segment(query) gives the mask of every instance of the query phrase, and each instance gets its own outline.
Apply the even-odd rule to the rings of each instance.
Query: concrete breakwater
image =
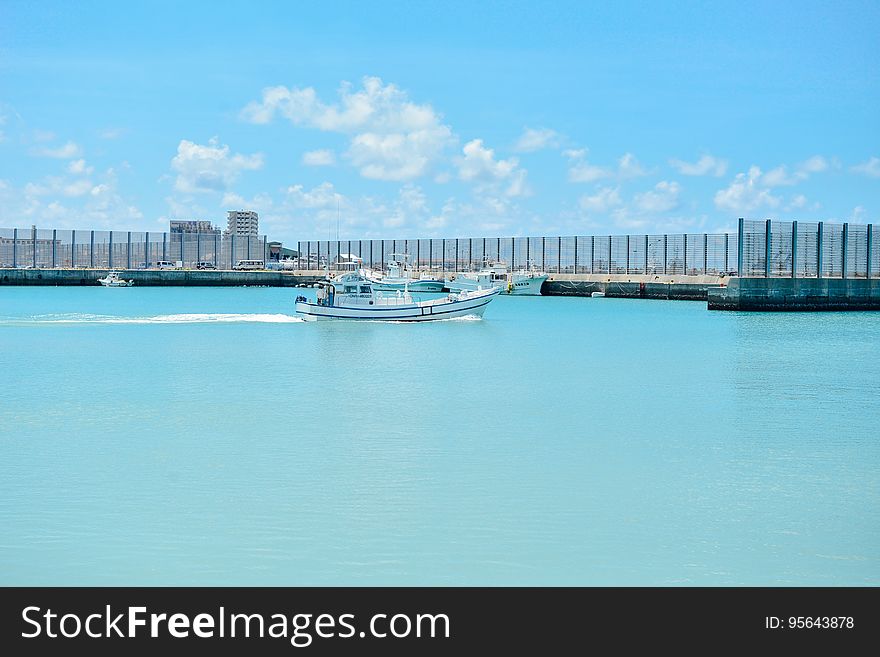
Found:
[[[589,296],[594,292],[602,292],[606,297],[678,300],[707,300],[709,288],[725,285],[728,278],[723,276],[705,275],[690,276],[686,275],[583,274],[554,274],[543,284],[542,293],[549,296]]]
[[[291,287],[312,283],[324,277],[322,272],[253,271],[217,270],[134,270],[119,270],[122,278],[135,280],[135,285],[144,286],[258,286]],[[99,285],[97,279],[103,277],[108,273],[108,269],[0,269],[0,285],[86,286]]]
[[[880,279],[853,278],[731,278],[727,287],[710,289],[708,296],[708,309],[714,310],[769,311],[880,310]]]
[[[723,284],[724,278],[715,276],[661,276],[592,274],[553,274],[543,287],[542,293],[549,296],[589,296],[594,292],[601,292],[610,297],[697,300],[706,300],[708,287]],[[290,287],[312,284],[325,276],[324,271],[243,271],[221,270],[121,270],[121,278],[134,279],[135,285],[146,286],[257,286]],[[107,275],[108,269],[0,269],[0,285],[85,286],[98,285],[97,279]]]

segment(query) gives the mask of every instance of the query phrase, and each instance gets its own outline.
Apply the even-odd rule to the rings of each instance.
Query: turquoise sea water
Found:
[[[482,319],[423,324],[291,322],[294,290],[266,288],[0,288],[0,584],[413,585],[419,584],[694,585],[878,585],[880,575],[880,313],[756,314],[707,312],[704,303],[568,298],[498,298]]]

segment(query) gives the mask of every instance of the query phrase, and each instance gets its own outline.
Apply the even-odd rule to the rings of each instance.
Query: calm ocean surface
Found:
[[[0,287],[0,584],[53,585],[517,585],[879,585],[880,567],[880,313],[771,314],[709,313],[704,303],[562,298],[499,298],[482,319],[410,325],[292,322],[294,291],[274,288],[24,288]]]

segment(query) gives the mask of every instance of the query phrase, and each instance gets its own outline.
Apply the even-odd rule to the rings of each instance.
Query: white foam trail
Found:
[[[124,317],[100,315],[80,314],[39,316],[27,319],[16,319],[14,323],[26,323],[77,324],[86,323],[109,324],[175,324],[198,323],[291,323],[305,321],[301,318],[283,314],[259,314],[223,313],[189,313],[179,314],[158,315],[149,317]]]

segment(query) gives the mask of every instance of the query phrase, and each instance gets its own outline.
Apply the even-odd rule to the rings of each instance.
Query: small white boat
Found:
[[[116,270],[111,270],[106,277],[97,279],[102,286],[109,287],[130,287],[134,284],[134,280],[125,280],[120,277],[120,271]]]
[[[604,292],[599,291],[595,291],[591,293],[591,297],[594,298],[602,298],[606,296]]]
[[[444,285],[443,280],[424,274],[417,278],[410,276],[407,266],[408,254],[391,253],[387,267],[387,271],[384,275],[374,274],[367,274],[375,290],[382,291],[394,291],[407,289],[411,292],[442,292]]]
[[[297,296],[295,308],[298,314],[308,321],[335,319],[373,321],[396,321],[417,322],[441,320],[469,316],[481,317],[486,307],[500,291],[495,288],[451,294],[444,297],[421,301],[414,300],[408,289],[386,292],[374,290],[370,280],[359,273],[344,274],[345,280],[340,280],[338,289],[336,281],[319,283],[316,302],[312,302],[303,296]]]
[[[497,287],[504,293],[515,295],[541,295],[541,285],[549,278],[546,273],[537,271],[534,267],[526,268],[521,268],[514,272],[509,272],[505,262],[493,262],[487,260],[478,272],[465,272],[446,280],[446,286],[453,292],[484,289],[491,287]]]

